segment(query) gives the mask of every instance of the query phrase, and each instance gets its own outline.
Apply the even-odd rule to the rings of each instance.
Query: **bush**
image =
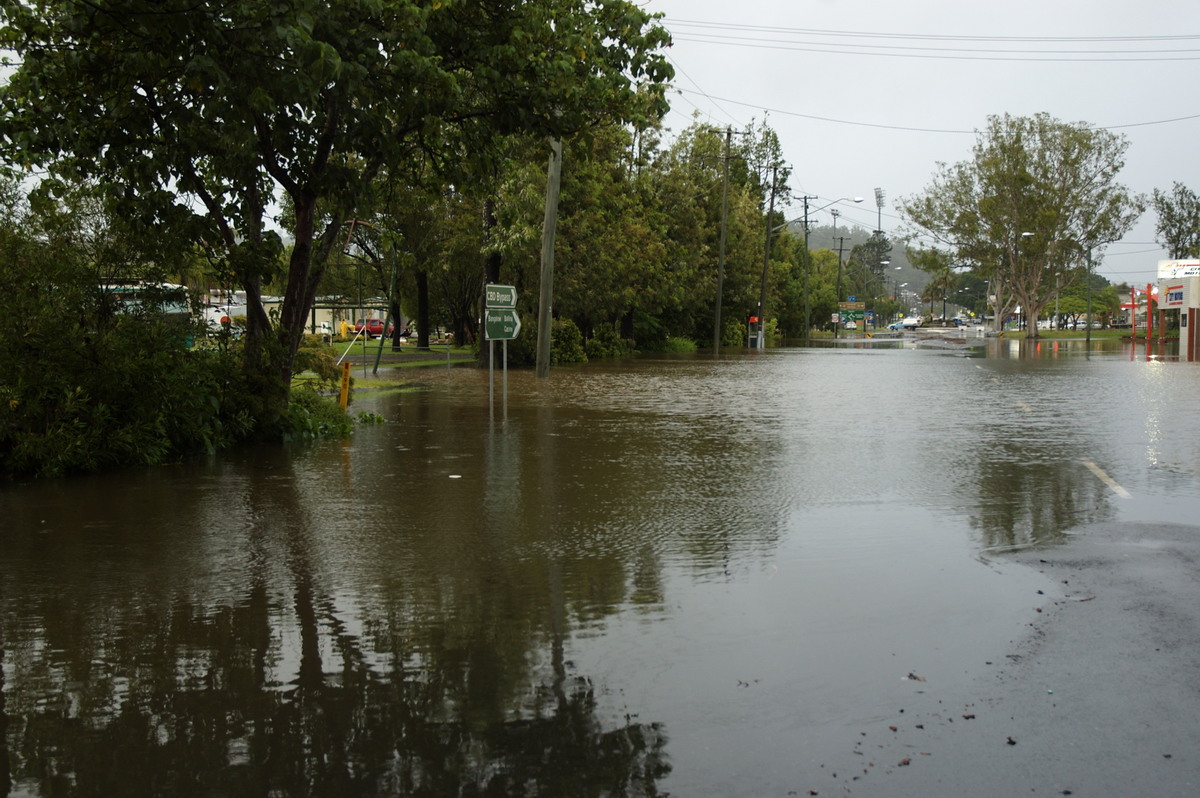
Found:
[[[745,348],[747,344],[748,329],[746,325],[740,321],[732,320],[725,323],[723,327],[722,338],[722,347]]]
[[[350,416],[342,410],[337,400],[320,394],[310,387],[296,387],[291,392],[285,428],[285,436],[289,439],[313,439],[323,437],[349,435],[353,427],[353,422]]]
[[[676,353],[680,354],[695,353],[698,349],[698,344],[693,340],[687,338],[675,337],[671,337],[666,340],[664,347],[662,351],[668,353]]]
[[[342,373],[335,359],[333,350],[326,346],[321,335],[305,335],[302,339],[294,363],[293,371],[295,374],[310,373],[314,375],[316,382],[311,384],[317,391],[332,391],[340,388]]]
[[[0,477],[54,476],[114,466],[160,464],[192,453],[217,451],[249,436],[256,426],[239,357],[227,350],[191,348],[198,329],[156,310],[152,303],[122,310],[99,284],[93,268],[44,243],[22,238],[10,228],[0,231],[0,386]]]
[[[571,319],[558,319],[553,322],[552,327],[551,356],[551,363],[556,365],[587,362],[588,358],[584,348],[582,335],[577,325]]]
[[[631,343],[621,338],[614,323],[605,323],[597,326],[591,339],[587,342],[586,353],[588,359],[608,359],[626,357],[634,350]]]

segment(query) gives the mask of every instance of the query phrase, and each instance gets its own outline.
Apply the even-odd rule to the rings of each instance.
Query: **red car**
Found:
[[[360,319],[355,325],[354,329],[357,334],[363,332],[370,337],[378,337],[384,335],[384,320],[376,318]],[[391,336],[394,330],[394,325],[388,324],[386,335]]]

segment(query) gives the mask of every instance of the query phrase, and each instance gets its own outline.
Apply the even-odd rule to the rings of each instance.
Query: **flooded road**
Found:
[[[548,381],[510,372],[507,406],[489,409],[487,371],[439,368],[415,373],[416,389],[361,392],[354,405],[389,420],[342,440],[291,450],[255,450],[177,467],[0,489],[1,795],[394,796],[806,795],[814,774],[857,742],[863,727],[902,711],[917,691],[962,683],[1013,649],[1052,583],[1045,576],[1005,559],[1013,547],[1057,544],[1083,525],[1109,521],[1188,522],[1200,516],[1200,389],[1196,364],[1160,361],[1118,343],[995,342],[973,353],[848,346],[663,358],[555,370]]]

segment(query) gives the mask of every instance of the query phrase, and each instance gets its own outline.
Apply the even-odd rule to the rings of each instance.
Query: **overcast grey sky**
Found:
[[[778,134],[792,171],[791,193],[822,197],[811,206],[850,195],[868,198],[860,205],[841,206],[841,222],[876,227],[875,188],[884,189],[883,228],[893,232],[900,222],[895,200],[923,191],[939,163],[969,159],[976,133],[992,114],[1030,115],[1044,111],[1063,121],[1087,123],[1125,135],[1130,141],[1121,182],[1137,193],[1170,188],[1176,180],[1200,192],[1200,3],[1195,0],[1013,0],[988,4],[946,0],[641,0],[642,7],[662,14],[676,41],[667,53],[677,72],[667,127],[676,133],[697,119],[736,129],[763,117]],[[1167,255],[1154,241],[1155,214],[1149,209],[1128,236],[1108,247],[1097,270],[1112,280],[1142,283],[1155,280],[1156,262]],[[814,223],[830,223],[827,210]],[[797,202],[789,216],[803,213]]]

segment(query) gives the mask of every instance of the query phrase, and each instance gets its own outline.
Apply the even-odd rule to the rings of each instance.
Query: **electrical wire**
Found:
[[[668,23],[674,41],[863,56],[1036,62],[1053,61],[1082,62],[1179,61],[1200,60],[1200,47],[1180,47],[1132,48],[1136,44],[1192,44],[1200,41],[1200,35],[1102,36],[1033,37],[886,33],[825,30],[776,26],[721,23],[679,19]],[[915,43],[932,42],[940,45],[960,44],[965,46],[923,46]],[[982,47],[988,45],[1036,45],[1032,47]],[[1100,44],[1120,44],[1120,48],[1096,48]],[[1076,45],[1068,50],[1061,45]]]

